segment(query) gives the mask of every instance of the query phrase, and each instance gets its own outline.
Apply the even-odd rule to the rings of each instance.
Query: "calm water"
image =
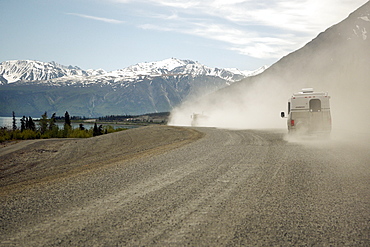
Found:
[[[12,128],[12,124],[13,118],[11,117],[0,117],[0,127],[3,127]],[[20,119],[23,117],[16,117],[16,122],[17,126],[19,125],[20,127]]]
[[[0,117],[0,127],[3,127],[12,128],[13,120],[13,118],[11,117]],[[135,128],[139,126],[131,125],[123,125],[117,124],[111,123],[113,124],[102,124],[105,125],[110,125],[115,128]],[[89,129],[93,127],[94,125],[94,123],[83,123],[84,127],[87,129]],[[23,117],[16,117],[16,124],[19,129],[21,125],[20,119]],[[75,128],[79,127],[79,123],[72,123],[72,127]],[[56,123],[59,127],[63,128],[64,123]],[[33,120],[36,120],[34,117]],[[37,126],[38,126],[37,122],[36,125]]]

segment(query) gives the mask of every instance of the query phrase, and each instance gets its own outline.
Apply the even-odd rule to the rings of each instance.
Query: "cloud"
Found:
[[[258,58],[278,58],[300,47],[329,27],[341,21],[357,8],[364,4],[366,0],[263,0],[256,1],[252,0],[141,0],[113,0],[111,1],[123,3],[127,5],[139,3],[148,7],[137,12],[146,23],[141,23],[137,26],[144,29],[187,34],[223,42],[225,48],[246,55]]]
[[[84,18],[89,19],[100,21],[113,24],[120,24],[125,22],[123,21],[117,20],[115,19],[105,18],[93,16],[81,14],[75,13],[67,13],[68,15],[72,15]]]

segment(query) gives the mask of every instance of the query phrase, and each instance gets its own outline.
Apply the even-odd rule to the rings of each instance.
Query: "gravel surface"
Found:
[[[6,193],[10,190],[19,189],[27,185],[38,183],[69,176],[74,176],[78,173],[112,164],[116,161],[122,161],[145,155],[153,155],[170,149],[175,148],[200,138],[202,134],[193,130],[166,126],[154,126],[142,127],[86,139],[55,139],[29,140],[20,142],[0,148],[1,167],[0,184],[2,188],[0,195]]]
[[[31,183],[28,175],[22,175],[19,181],[8,180],[2,186],[8,190],[0,197],[1,205],[0,245],[5,246],[227,246],[307,246],[370,246],[370,220],[370,150],[369,145],[355,145],[344,142],[324,141],[287,141],[282,131],[232,130],[200,128],[147,127],[134,130],[114,136],[105,136],[83,140],[52,140],[27,144],[23,148],[0,152],[1,158],[32,148],[38,154],[54,158],[36,164],[48,164],[44,170],[41,165],[36,165],[39,173],[66,167],[68,175],[49,174],[43,178],[36,177],[37,182]],[[154,135],[159,142],[153,150],[150,141]],[[131,140],[131,144],[124,145],[127,140]],[[17,174],[28,173],[28,169]],[[141,138],[140,144],[133,144]],[[59,164],[51,166],[49,162]]]

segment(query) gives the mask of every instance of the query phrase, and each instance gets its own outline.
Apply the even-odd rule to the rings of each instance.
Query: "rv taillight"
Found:
[[[291,126],[294,126],[295,123],[294,120],[291,120]]]

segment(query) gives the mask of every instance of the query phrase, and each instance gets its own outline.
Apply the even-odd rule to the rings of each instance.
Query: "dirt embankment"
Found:
[[[8,193],[36,183],[48,182],[58,179],[101,168],[118,162],[122,163],[131,159],[154,155],[186,144],[202,137],[201,133],[191,129],[166,126],[147,126],[86,139],[56,139],[34,140],[25,141],[15,144],[0,148],[0,186],[1,190],[0,195]]]

